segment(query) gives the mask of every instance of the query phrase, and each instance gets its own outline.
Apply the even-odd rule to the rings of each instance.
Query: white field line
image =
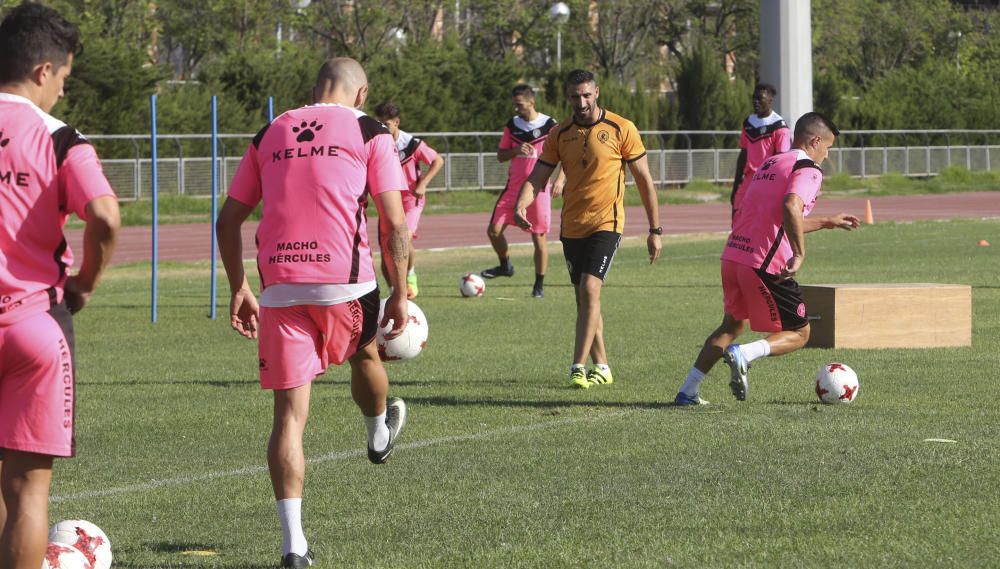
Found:
[[[227,471],[219,471],[178,477],[104,489],[79,492],[71,494],[50,497],[50,503],[69,502],[127,494],[148,492],[162,488],[180,486],[224,478],[253,476],[266,473],[269,469],[265,466],[253,466]],[[461,443],[486,439],[499,436],[532,432],[584,422],[592,422],[609,418],[619,417],[638,411],[632,409],[594,415],[568,418],[481,432],[441,437],[397,445],[397,450],[418,449],[455,443]],[[366,456],[366,450],[353,450],[330,453],[306,460],[307,465],[317,465],[325,463]]]

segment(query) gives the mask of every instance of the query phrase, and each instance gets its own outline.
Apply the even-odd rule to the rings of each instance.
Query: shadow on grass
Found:
[[[523,400],[478,398],[466,399],[451,397],[419,397],[409,396],[404,399],[409,404],[423,404],[435,406],[471,406],[494,407],[531,408],[555,411],[560,408],[573,407],[609,408],[616,409],[651,409],[656,410],[680,407],[691,409],[690,406],[677,406],[672,402],[624,402],[620,401],[570,400]]]
[[[174,554],[178,555],[177,561],[160,561],[154,564],[144,563],[137,563],[115,560],[113,567],[125,569],[170,569],[196,567],[200,566],[217,568],[246,569],[274,569],[278,566],[277,562],[268,564],[239,562],[235,561],[223,562],[215,554],[220,548],[218,544],[186,542],[153,542],[145,544],[148,551],[164,554]],[[193,552],[211,552],[211,553],[199,555]],[[183,555],[187,552],[192,552],[192,554]]]

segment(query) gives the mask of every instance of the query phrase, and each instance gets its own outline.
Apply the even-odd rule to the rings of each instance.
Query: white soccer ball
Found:
[[[856,373],[847,365],[840,363],[830,363],[820,368],[816,378],[815,389],[820,401],[827,404],[850,403],[856,399],[859,391],[859,382]]]
[[[42,569],[94,569],[94,567],[84,554],[75,548],[71,546],[60,543],[49,543],[46,550],[45,557],[42,564]]]
[[[90,522],[82,520],[65,520],[54,525],[49,533],[49,543],[70,546],[83,554],[89,563],[88,567],[95,569],[110,569],[112,561],[112,555],[111,542],[105,533],[97,526]]]
[[[485,291],[485,282],[480,276],[474,273],[467,273],[462,276],[459,286],[459,290],[463,297],[479,297],[483,295]]]
[[[380,359],[384,362],[406,361],[415,358],[425,347],[428,335],[428,326],[426,318],[421,309],[413,301],[408,301],[408,308],[409,320],[402,334],[390,340],[385,340],[385,334],[392,330],[393,321],[390,319],[386,327],[380,327],[377,332],[376,341]],[[381,300],[379,314],[379,322],[381,322],[384,314],[386,299]]]

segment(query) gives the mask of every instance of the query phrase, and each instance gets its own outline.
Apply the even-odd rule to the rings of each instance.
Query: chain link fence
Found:
[[[959,166],[972,171],[987,171],[1000,166],[1000,130],[888,130],[884,131],[843,131],[823,168],[830,174],[845,173],[857,177],[880,176],[891,172],[913,177],[933,176],[950,166]],[[738,131],[641,131],[653,178],[660,187],[680,186],[696,179],[722,183],[731,182],[738,156]],[[440,153],[445,162],[443,170],[431,183],[430,191],[499,190],[505,186],[508,164],[497,162],[495,154],[500,137],[498,132],[446,132],[442,133],[415,133]],[[161,195],[211,196],[210,135],[159,135],[158,186]],[[116,157],[102,159],[104,171],[121,200],[133,200],[150,196],[152,186],[149,135],[89,135],[100,153]],[[224,193],[253,134],[226,134],[219,136],[217,165],[220,195]]]

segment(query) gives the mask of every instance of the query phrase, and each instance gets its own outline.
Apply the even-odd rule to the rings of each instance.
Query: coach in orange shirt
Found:
[[[625,168],[628,167],[638,187],[649,225],[647,244],[651,264],[659,257],[662,247],[657,198],[644,147],[634,123],[598,106],[599,88],[592,72],[574,69],[567,77],[565,87],[566,96],[574,113],[550,132],[542,153],[531,174],[521,187],[515,210],[515,223],[528,230],[532,226],[527,218],[527,209],[559,163],[567,177],[564,189],[560,238],[577,301],[576,338],[573,363],[570,372],[570,385],[581,388],[613,383],[604,340],[600,298],[602,285],[621,240],[624,223]],[[594,365],[589,372],[585,369],[588,353]]]

